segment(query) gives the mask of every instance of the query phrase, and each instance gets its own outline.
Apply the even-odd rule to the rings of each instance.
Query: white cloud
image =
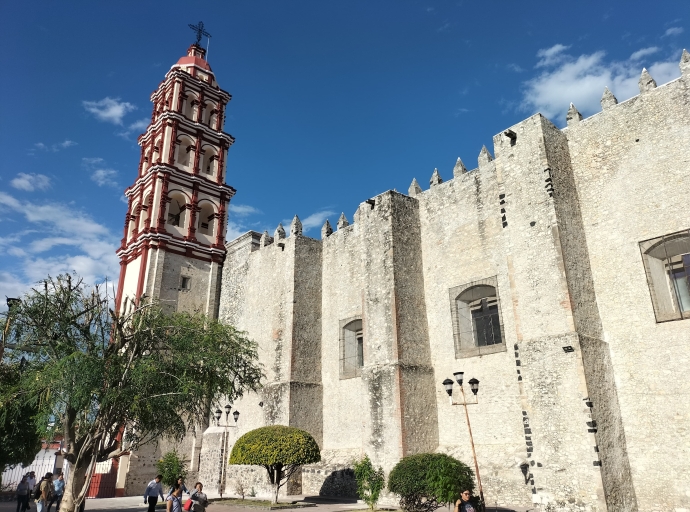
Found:
[[[30,173],[18,173],[17,177],[10,182],[11,186],[17,189],[28,191],[41,190],[47,190],[50,186],[50,178],[46,175]]]
[[[129,125],[128,129],[131,131],[142,131],[146,130],[146,129],[150,123],[150,119],[144,118],[143,118]]]
[[[665,32],[664,37],[669,36],[673,36],[682,34],[684,31],[683,27],[669,27]]]
[[[7,193],[0,191],[0,209],[24,218],[23,226],[27,223],[34,225],[36,229],[26,230],[0,239],[0,249],[6,246],[5,253],[18,258],[17,270],[9,272],[0,272],[0,287],[8,296],[17,296],[26,291],[30,285],[50,275],[74,271],[84,278],[86,283],[95,283],[100,281],[106,276],[117,280],[119,264],[115,251],[118,245],[118,239],[107,227],[97,222],[74,206],[61,203],[36,203],[21,201]],[[45,257],[38,255],[59,248],[62,255],[51,254]],[[33,240],[23,241],[28,234],[33,235]],[[21,248],[16,247],[21,240]]]
[[[562,61],[564,57],[563,52],[571,47],[560,44],[556,44],[549,48],[544,49],[540,49],[537,53],[537,57],[540,59],[537,63],[535,67],[541,67],[550,66],[558,63]]]
[[[621,102],[639,94],[638,82],[642,67],[632,59],[625,61],[617,61],[607,60],[605,52],[601,51],[590,54],[583,54],[576,57],[563,52],[569,47],[557,45],[549,49],[539,51],[537,55],[540,59],[537,67],[547,67],[539,75],[523,83],[523,95],[520,108],[524,111],[540,112],[553,121],[563,122],[571,101],[584,116],[590,115],[600,110],[600,100],[604,87],[608,87]],[[659,85],[679,77],[679,69],[675,58],[655,62],[646,67]],[[643,49],[632,55],[646,52],[650,55],[649,49]]]
[[[251,206],[247,205],[240,205],[231,203],[229,206],[229,212],[239,217],[247,216],[254,214],[260,214],[261,211]]]
[[[447,22],[437,29],[437,32],[441,33],[444,32],[448,31],[450,29],[451,25],[449,22]]]
[[[303,229],[305,232],[311,229],[316,227],[320,228],[324,223],[326,219],[330,216],[335,215],[336,212],[329,210],[322,210],[312,214],[308,216],[302,220]]]
[[[91,180],[95,182],[99,187],[104,186],[117,187],[118,184],[115,179],[118,173],[114,170],[110,169],[97,169],[92,172],[91,176]]]
[[[105,159],[96,157],[97,158],[88,158],[84,157],[83,159],[82,157],[82,164],[88,166],[90,166],[98,164],[104,162],[104,160]]]
[[[57,152],[64,149],[78,145],[78,143],[74,141],[70,140],[66,140],[60,143],[56,143],[49,146],[41,142],[35,143],[29,151],[29,155],[35,155],[36,150],[43,151]]]
[[[123,102],[118,98],[113,98],[107,97],[98,101],[82,101],[82,104],[86,111],[94,115],[98,120],[112,123],[118,125],[122,125],[123,118],[128,113],[136,109],[136,106],[127,102]]]
[[[507,66],[508,69],[515,72],[520,73],[524,71],[524,69],[520,66],[517,64],[513,63],[509,63]]]
[[[651,55],[661,50],[657,47],[647,47],[649,48],[644,48],[637,51],[632,54],[629,59],[632,61],[636,61],[646,56]]]

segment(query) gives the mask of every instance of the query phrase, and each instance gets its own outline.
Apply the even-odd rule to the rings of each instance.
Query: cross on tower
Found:
[[[204,25],[202,21],[200,21],[198,25],[188,24],[189,28],[196,32],[196,42],[197,46],[200,42],[203,35],[209,38],[212,36],[209,33],[204,30]]]

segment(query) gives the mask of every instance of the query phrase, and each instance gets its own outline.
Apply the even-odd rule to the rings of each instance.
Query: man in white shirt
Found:
[[[162,475],[157,475],[155,479],[150,482],[147,487],[144,494],[144,502],[146,505],[148,501],[148,512],[155,512],[155,507],[158,500],[158,496],[160,496],[161,500],[164,500],[161,483]]]

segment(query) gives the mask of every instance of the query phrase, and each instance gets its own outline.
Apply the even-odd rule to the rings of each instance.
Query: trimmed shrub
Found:
[[[474,475],[472,470],[465,464],[447,455],[438,453],[427,453],[405,457],[394,467],[389,476],[388,489],[399,496],[401,508],[409,512],[430,512],[446,504],[453,504],[459,498],[462,490],[474,490]]]
[[[277,503],[279,490],[301,465],[318,462],[321,460],[319,447],[315,440],[308,432],[292,427],[276,425],[255,429],[241,436],[234,445],[229,460],[229,464],[263,466],[267,471],[270,483],[274,486],[275,494],[273,502]]]
[[[385,485],[385,479],[382,467],[375,468],[367,454],[363,459],[356,461],[353,465],[355,476],[357,483],[357,494],[368,506],[370,510],[374,510],[378,501],[381,492]]]
[[[187,470],[186,464],[176,451],[172,451],[166,453],[156,464],[157,472],[162,475],[162,481],[165,486],[169,487],[176,483],[180,476],[186,480]]]

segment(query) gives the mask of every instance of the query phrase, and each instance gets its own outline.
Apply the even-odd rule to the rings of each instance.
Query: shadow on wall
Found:
[[[323,483],[319,492],[320,497],[321,496],[351,498],[357,499],[357,486],[354,471],[349,468],[334,471],[327,476]]]

